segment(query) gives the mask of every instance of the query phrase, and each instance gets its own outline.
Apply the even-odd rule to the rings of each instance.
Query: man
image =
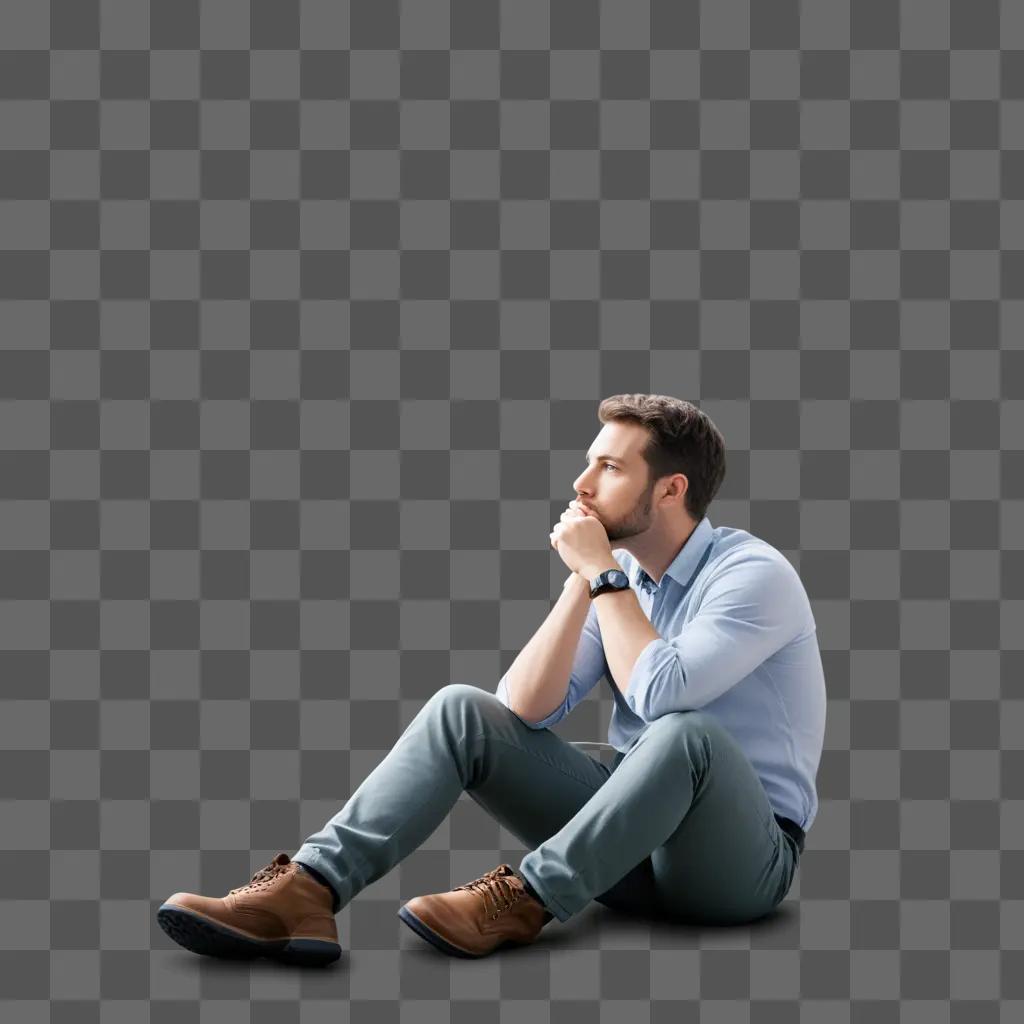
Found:
[[[419,936],[452,956],[479,957],[506,945],[530,943],[555,916],[563,923],[594,899],[612,908],[680,921],[739,924],[766,915],[787,895],[817,807],[815,779],[824,737],[825,688],[813,614],[798,575],[783,554],[744,530],[712,526],[705,513],[725,475],[725,441],[707,416],[691,404],[668,396],[627,394],[606,398],[597,410],[603,426],[574,485],[576,495],[550,534],[550,543],[571,572],[556,605],[492,692],[456,683],[436,692],[339,812],[291,857],[282,852],[248,884],[219,899],[178,892],[159,908],[158,921],[176,942],[197,952],[221,956],[266,955],[297,963],[329,963],[341,956],[334,917],[360,890],[387,872],[431,836],[463,790],[528,846],[518,869],[506,863],[449,892],[415,897],[397,913]],[[611,768],[550,731],[605,676],[615,701],[608,736],[617,753]]]

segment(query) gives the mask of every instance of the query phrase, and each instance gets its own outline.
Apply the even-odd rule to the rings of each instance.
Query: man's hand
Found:
[[[595,513],[576,501],[571,501],[550,534],[551,545],[570,569],[581,575],[586,575],[589,566],[615,562],[605,528]]]

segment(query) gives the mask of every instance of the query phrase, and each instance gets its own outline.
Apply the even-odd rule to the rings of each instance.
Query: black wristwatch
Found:
[[[626,573],[620,569],[606,569],[590,580],[590,595],[591,599],[605,592],[629,589],[629,579]]]

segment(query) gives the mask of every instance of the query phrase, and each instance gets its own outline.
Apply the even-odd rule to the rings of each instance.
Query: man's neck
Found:
[[[649,542],[641,548],[626,547],[628,551],[656,585],[660,585],[665,572],[685,545],[699,523],[688,520],[684,531],[660,540],[656,538],[644,538]]]

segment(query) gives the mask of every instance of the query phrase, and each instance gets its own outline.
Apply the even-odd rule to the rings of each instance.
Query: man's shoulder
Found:
[[[740,574],[752,581],[769,579],[773,580],[788,579],[790,583],[797,583],[802,590],[802,582],[796,569],[784,554],[768,542],[744,530],[730,528],[727,534],[717,539],[714,554],[707,567],[707,582],[720,579],[726,575]]]
[[[774,561],[790,564],[785,555],[766,540],[744,529],[728,527],[720,527],[715,529],[715,537],[711,564],[726,561],[733,565],[748,562],[764,563]]]

